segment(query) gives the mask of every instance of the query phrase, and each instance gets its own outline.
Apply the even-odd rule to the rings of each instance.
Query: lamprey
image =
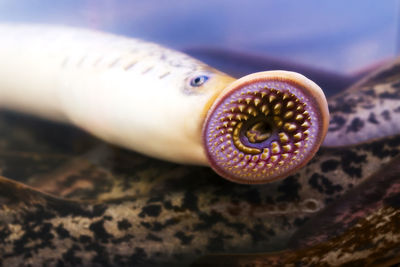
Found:
[[[244,264],[256,263],[260,257],[266,262],[271,259],[266,252],[287,250],[289,241],[293,236],[292,244],[301,244],[304,249],[278,253],[277,266],[299,260],[313,264],[324,263],[325,259],[341,263],[373,263],[379,261],[378,256],[385,250],[385,258],[394,258],[392,252],[398,255],[397,249],[399,208],[398,203],[399,182],[397,178],[400,152],[400,134],[367,139],[356,144],[321,148],[307,165],[288,177],[262,186],[250,186],[232,183],[220,178],[209,168],[170,163],[106,144],[66,125],[53,124],[34,118],[1,111],[0,116],[0,175],[18,180],[24,184],[4,178],[0,178],[0,261],[2,265],[63,266],[89,265],[134,266],[186,266],[202,255],[225,253],[231,255],[212,262],[229,264],[242,255],[234,253],[259,253],[249,255]],[[341,96],[348,100],[360,91],[382,92],[372,99],[374,107],[378,107],[386,93],[398,92],[398,80],[382,74],[399,65],[400,58]],[[399,117],[396,108],[388,109],[391,120],[387,120],[373,108],[369,110],[380,124],[398,123]],[[85,153],[98,142],[105,147]],[[317,243],[333,236],[337,237],[321,244]],[[303,233],[292,235],[303,226]],[[339,102],[334,98],[328,102],[334,104]],[[338,116],[338,111],[332,111],[332,117]],[[343,247],[346,253],[340,253],[339,247]],[[369,239],[374,246],[365,245]]]
[[[283,71],[262,72],[249,75],[237,80],[186,55],[149,42],[89,30],[50,26],[38,26],[2,24],[0,28],[1,43],[0,48],[0,106],[75,125],[108,142],[154,157],[180,163],[209,165],[220,175],[232,181],[242,183],[264,183],[288,176],[307,163],[314,155],[326,134],[329,118],[326,100],[322,90],[314,83],[300,74]]]

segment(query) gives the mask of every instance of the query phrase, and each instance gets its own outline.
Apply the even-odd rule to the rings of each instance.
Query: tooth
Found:
[[[276,162],[277,161],[279,157],[275,155],[273,156],[271,156],[271,160],[272,162]]]
[[[255,117],[259,114],[257,112],[254,108],[250,107],[249,107],[247,111],[249,115],[251,115]]]
[[[293,108],[294,106],[294,102],[293,101],[289,101],[286,106],[288,108]]]
[[[285,129],[289,131],[293,131],[297,129],[295,128],[297,128],[295,124],[289,123],[285,123],[284,126]]]
[[[274,112],[275,114],[279,114],[281,109],[281,105],[282,107],[281,103],[279,103],[275,105],[274,108]]]
[[[294,137],[296,140],[300,140],[302,136],[303,135],[299,132],[295,134]]]
[[[269,112],[269,110],[267,105],[263,105],[261,108],[261,112],[263,112],[266,116]]]
[[[269,149],[267,148],[266,147],[263,151],[262,156],[261,154],[261,159],[265,160],[266,159],[269,157]]]
[[[277,142],[272,142],[271,145],[272,149],[272,153],[276,153],[275,154],[280,152],[280,148]]]
[[[290,144],[289,144],[282,146],[284,151],[287,152],[289,152],[291,149],[292,148]]]
[[[273,121],[274,119],[275,124],[279,127],[281,127],[283,123],[281,119],[277,116],[274,116]]]
[[[283,133],[279,133],[279,137],[281,142],[284,143],[288,142],[289,138],[288,138],[287,134],[286,134],[282,132]]]
[[[283,100],[285,100],[290,97],[289,96],[287,93],[284,93],[283,98]]]
[[[288,111],[290,112],[286,112],[284,116],[285,119],[290,119],[293,115],[294,114],[293,111]],[[297,117],[296,118],[297,120]]]

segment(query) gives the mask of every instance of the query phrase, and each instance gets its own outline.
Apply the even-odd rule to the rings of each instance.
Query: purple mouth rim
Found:
[[[317,87],[320,91],[319,87],[310,81],[302,75],[290,73],[290,75],[285,75],[290,72],[281,71],[280,75],[269,75],[263,76],[262,74],[269,72],[259,73],[259,78],[253,74],[242,78],[233,83],[217,98],[207,114],[202,131],[202,139],[208,161],[213,169],[221,176],[233,182],[247,184],[257,184],[271,182],[280,179],[289,175],[305,165],[313,156],[317,151],[325,136],[328,123],[324,122],[329,120],[329,114],[326,108],[323,107],[324,103],[317,103],[321,97],[320,92],[315,93],[310,87]],[[299,92],[294,94],[296,97],[303,95],[311,109],[316,111],[314,115],[317,117],[313,120],[319,122],[312,127],[316,127],[316,137],[313,141],[311,147],[307,149],[307,154],[301,162],[292,167],[286,172],[279,173],[271,177],[267,177],[260,179],[248,179],[236,176],[228,172],[218,164],[207,145],[207,133],[213,115],[222,104],[234,94],[239,91],[244,91],[250,88],[255,91],[258,91],[268,83],[285,83]],[[322,92],[322,97],[326,105],[326,100]],[[273,88],[282,92],[286,92],[278,88]],[[296,75],[300,76],[300,79],[296,79]],[[266,143],[271,142],[266,139]],[[253,86],[255,85],[262,85],[260,86]]]

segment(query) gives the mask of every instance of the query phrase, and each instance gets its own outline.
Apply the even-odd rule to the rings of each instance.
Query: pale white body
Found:
[[[109,142],[152,156],[177,162],[197,164],[207,164],[201,141],[201,127],[205,116],[205,112],[216,96],[232,79],[181,53],[138,40],[92,31],[63,27],[12,25],[0,25],[0,107],[34,114],[42,117],[73,124]],[[211,76],[206,88],[190,88],[190,78],[203,73]]]

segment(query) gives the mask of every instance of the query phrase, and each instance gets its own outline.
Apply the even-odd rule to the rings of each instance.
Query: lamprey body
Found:
[[[305,167],[285,179],[261,186],[247,186],[226,181],[207,168],[170,163],[107,145],[104,151],[99,150],[83,155],[82,143],[90,147],[95,140],[67,126],[54,125],[32,118],[1,112],[0,120],[0,137],[0,175],[17,179],[35,189],[5,178],[0,178],[0,261],[2,265],[63,266],[89,265],[134,266],[187,266],[198,256],[214,253],[256,253],[288,249],[288,243],[292,236],[301,238],[291,243],[314,246],[307,250],[281,252],[270,265],[282,266],[284,262],[291,266],[300,260],[315,266],[325,261],[364,265],[378,261],[378,255],[393,259],[398,253],[398,201],[399,183],[397,178],[400,149],[400,134],[374,138],[358,144],[320,149]],[[359,85],[358,89],[392,91],[397,81],[382,75],[372,86]],[[261,256],[267,265],[269,258],[260,254],[248,256],[244,265],[255,264]],[[339,234],[337,239],[319,245],[314,242]],[[211,262],[228,264],[239,255]],[[292,234],[302,226],[306,227],[305,236]],[[399,58],[384,69],[392,69],[400,64]],[[398,113],[392,112],[391,122],[398,123]],[[349,97],[358,90],[355,88],[343,95]],[[378,104],[381,100],[378,96],[373,103]],[[351,194],[340,200],[346,192]],[[364,218],[357,224],[357,218]],[[325,226],[329,231],[322,231]]]
[[[0,102],[1,106],[73,124],[109,142],[156,157],[178,162],[206,164],[203,149],[201,145],[201,125],[212,99],[233,79],[183,54],[146,42],[93,31],[63,27],[19,25],[1,25],[1,78]],[[191,86],[200,77],[208,77],[207,86]]]
[[[393,64],[388,64],[357,83],[346,91],[330,99],[329,104],[330,111],[334,114],[331,118],[329,129],[324,144],[326,146],[341,146],[364,142],[371,139],[376,138],[393,135],[400,132],[400,124],[398,118],[400,111],[400,63],[398,62]]]
[[[43,117],[73,124],[108,142],[155,157],[181,163],[209,165],[225,178],[240,183],[264,183],[285,177],[306,164],[314,155],[326,134],[329,118],[326,100],[322,90],[314,83],[300,74],[283,71],[262,72],[249,75],[237,80],[181,53],[139,40],[87,30],[49,26],[1,25],[0,66],[0,107],[31,113]]]

